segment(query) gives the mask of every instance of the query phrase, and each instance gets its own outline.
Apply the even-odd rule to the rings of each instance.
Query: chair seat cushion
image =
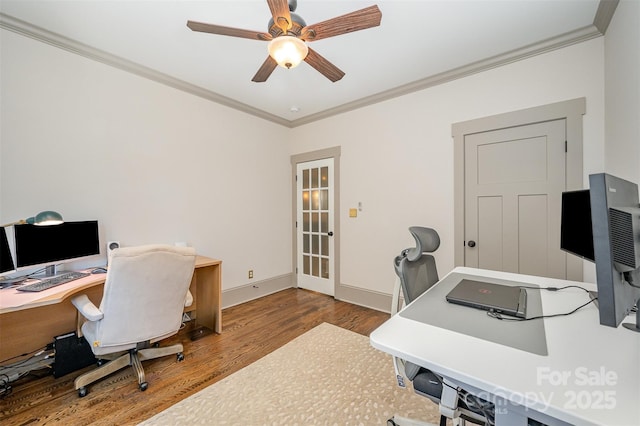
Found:
[[[85,322],[81,328],[85,338],[90,345],[93,353],[96,355],[101,355],[113,353],[123,351],[127,351],[136,347],[136,342],[132,343],[110,346],[104,347],[100,346],[100,342],[96,340],[97,332],[98,322]]]

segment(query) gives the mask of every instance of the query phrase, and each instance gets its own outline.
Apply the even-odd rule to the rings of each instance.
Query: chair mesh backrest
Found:
[[[409,230],[416,241],[416,247],[403,250],[401,254],[395,258],[394,264],[396,273],[400,279],[402,290],[406,304],[410,303],[432,286],[437,283],[439,279],[434,257],[428,253],[436,251],[440,244],[440,240],[436,231],[430,228],[420,227],[410,227]]]
[[[188,247],[177,247],[165,245],[150,245],[146,246],[121,248],[114,250],[111,257],[100,308],[105,317],[97,324],[97,338],[102,347],[142,342],[177,332],[181,324],[181,320],[187,293],[192,279],[195,263],[195,249]]]

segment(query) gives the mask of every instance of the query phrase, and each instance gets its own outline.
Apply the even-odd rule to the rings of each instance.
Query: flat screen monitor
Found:
[[[595,262],[593,240],[590,195],[590,190],[580,190],[576,191],[563,192],[562,197],[561,224],[561,249],[587,260]]]
[[[6,230],[4,227],[0,227],[0,275],[12,272],[16,269],[12,258],[8,240]]]
[[[83,221],[81,222],[66,222],[62,224],[50,226],[18,225],[14,226],[15,254],[17,269],[38,266],[50,266],[93,255],[98,255],[100,251],[98,221]]]
[[[638,224],[640,216],[640,204],[637,184],[604,173],[589,175],[593,237],[600,323],[607,326],[618,327],[640,299],[640,249],[640,228]],[[636,329],[640,324],[636,324]]]

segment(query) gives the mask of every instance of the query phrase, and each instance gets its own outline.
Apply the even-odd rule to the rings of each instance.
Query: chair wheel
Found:
[[[142,392],[143,391],[147,390],[148,386],[148,383],[146,382],[144,382],[139,384],[139,388]]]
[[[81,397],[85,397],[87,395],[87,391],[86,387],[82,387],[78,389],[78,396]]]
[[[184,360],[184,354],[182,352],[178,352],[180,353],[177,353],[177,360],[180,362]]]

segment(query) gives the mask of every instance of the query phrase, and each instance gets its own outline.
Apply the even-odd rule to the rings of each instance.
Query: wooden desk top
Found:
[[[95,274],[87,277],[72,281],[41,292],[21,292],[14,288],[0,290],[0,314],[33,308],[41,306],[59,303],[71,296],[75,294],[97,285],[103,284],[106,279],[106,274]],[[210,266],[221,265],[221,260],[214,259],[197,255],[195,265],[196,269]]]

